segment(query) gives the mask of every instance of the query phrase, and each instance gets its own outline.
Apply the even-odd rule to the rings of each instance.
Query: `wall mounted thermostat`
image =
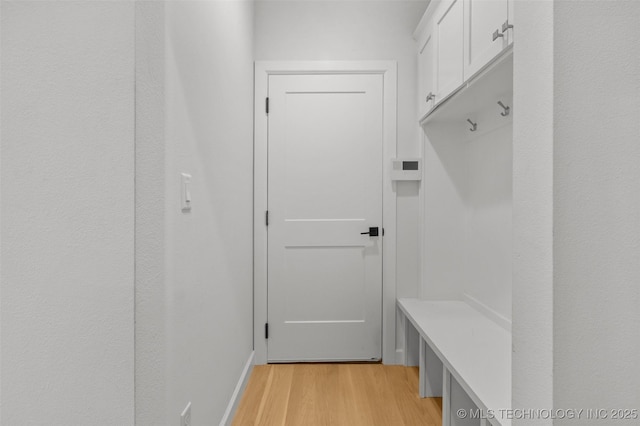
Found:
[[[422,179],[422,159],[418,158],[397,158],[392,160],[391,179],[395,181],[418,181]]]

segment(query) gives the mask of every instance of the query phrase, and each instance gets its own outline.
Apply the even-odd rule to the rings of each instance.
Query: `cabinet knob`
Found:
[[[501,37],[504,37],[504,34],[500,33],[500,32],[497,28],[493,34],[493,41],[494,41]]]
[[[431,91],[427,96],[426,98],[426,102],[428,102],[436,97],[435,96]]]
[[[514,26],[508,23],[508,20],[504,22],[502,26],[502,32],[504,33],[509,29],[513,29],[514,27]]]

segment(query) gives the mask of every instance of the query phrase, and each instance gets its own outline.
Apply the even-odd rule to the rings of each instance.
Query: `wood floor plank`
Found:
[[[254,424],[259,425],[285,425],[292,382],[294,369],[294,365],[278,365],[278,368],[271,368],[270,367],[263,397],[261,398],[260,405]]]
[[[303,364],[296,364],[294,367],[294,374],[291,386],[289,408],[286,425],[307,424],[312,424],[318,422],[312,417],[317,413],[316,401],[317,397],[316,393],[314,372],[312,368]]]
[[[370,426],[374,425],[387,426],[436,426],[441,424],[442,403],[440,398],[418,398],[418,373],[416,368],[375,364],[335,364],[276,364],[255,367],[233,422],[234,426],[256,425],[317,426]]]
[[[418,384],[419,374],[417,367],[408,368],[400,366],[390,366],[385,371],[390,388],[397,390],[392,395],[399,410],[400,415],[405,425],[441,426],[442,416],[442,398],[420,398],[416,390],[416,385]]]
[[[267,384],[267,380],[269,376],[269,365],[261,365],[254,367],[235,417],[234,424],[250,425],[255,423],[259,417],[258,413],[261,406],[262,399],[265,395],[265,389]]]
[[[344,365],[343,370],[345,374],[346,382],[346,388],[349,393],[349,398],[347,401],[348,407],[346,408],[348,417],[355,425],[375,425],[375,416],[370,409],[370,405],[369,396],[367,390],[367,384],[366,375],[362,365],[357,364],[351,365]]]
[[[363,365],[364,383],[364,391],[366,395],[369,407],[369,411],[372,413],[373,421],[371,424],[376,426],[395,425],[402,426],[396,404],[391,403],[394,399],[392,393],[396,389],[391,389],[385,378],[384,366],[379,365]]]

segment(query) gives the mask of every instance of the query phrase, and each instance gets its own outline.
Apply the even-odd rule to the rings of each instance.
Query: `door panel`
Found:
[[[436,22],[437,34],[436,38],[438,45],[437,54],[436,69],[437,93],[436,102],[439,102],[452,93],[462,85],[463,81],[463,33],[462,29],[463,23],[463,0],[448,0],[441,3],[436,13]]]
[[[435,84],[434,71],[436,66],[435,61],[435,40],[431,24],[425,31],[424,42],[420,47],[418,59],[419,105],[419,119],[423,117],[434,105],[435,101]]]
[[[269,167],[268,198],[270,222],[268,229],[268,317],[269,323],[268,362],[363,360],[379,359],[381,355],[382,238],[360,234],[370,227],[382,225],[382,75],[274,75],[269,77]]]

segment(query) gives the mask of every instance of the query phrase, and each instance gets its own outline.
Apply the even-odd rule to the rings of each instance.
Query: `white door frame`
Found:
[[[265,108],[265,101],[268,95],[268,81],[270,75],[303,74],[380,74],[383,78],[383,226],[385,233],[383,240],[382,355],[384,364],[396,364],[396,324],[396,191],[390,177],[391,160],[396,157],[397,149],[397,63],[393,61],[257,61],[255,65],[254,112],[254,340],[255,364],[267,364],[267,341],[265,337],[265,325],[267,321],[267,231],[265,219],[267,204],[268,119]]]

